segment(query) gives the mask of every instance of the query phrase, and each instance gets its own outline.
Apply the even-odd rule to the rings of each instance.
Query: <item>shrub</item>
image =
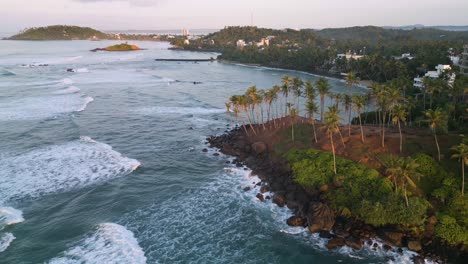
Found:
[[[438,237],[443,239],[451,245],[456,245],[461,243],[468,244],[468,228],[459,224],[455,218],[448,215],[440,214],[439,217],[439,222],[436,227],[435,232]]]
[[[286,159],[289,161],[294,174],[294,180],[298,183],[306,188],[318,189],[321,185],[333,183],[326,195],[332,207],[337,211],[345,212],[346,215],[356,217],[370,224],[377,225],[395,224],[412,225],[420,225],[424,222],[425,214],[429,204],[426,200],[415,197],[411,197],[409,207],[406,207],[402,194],[393,192],[391,183],[388,179],[383,177],[374,169],[368,168],[361,164],[340,157],[336,157],[337,169],[337,176],[333,172],[333,157],[331,153],[321,151],[312,149],[304,150],[292,149],[285,154]]]
[[[439,163],[430,156],[422,153],[419,153],[412,156],[419,165],[417,171],[422,175],[421,179],[417,183],[418,187],[427,195],[431,194],[435,190],[441,186],[444,180],[444,179],[448,177],[448,173],[441,167]]]

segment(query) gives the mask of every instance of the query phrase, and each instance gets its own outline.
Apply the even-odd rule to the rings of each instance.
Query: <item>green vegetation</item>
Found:
[[[20,33],[9,38],[9,39],[14,40],[70,40],[101,39],[114,39],[113,35],[110,35],[96,30],[88,27],[69,26],[63,25],[56,25],[52,26],[35,28],[30,28]]]
[[[390,224],[400,224],[408,226],[419,226],[423,224],[425,220],[425,216],[429,203],[423,199],[418,197],[411,197],[407,206],[404,202],[405,200],[401,191],[393,192],[391,181],[381,176],[377,170],[369,168],[365,166],[340,157],[336,157],[336,164],[337,170],[334,174],[333,167],[333,157],[330,153],[312,149],[302,150],[292,149],[284,155],[290,164],[294,174],[294,180],[306,188],[317,189],[324,185],[331,186],[326,195],[333,207],[339,212],[343,211],[350,212],[352,217],[356,217],[370,224],[378,226]]]
[[[123,44],[119,44],[107,47],[102,50],[111,51],[125,51],[140,50],[140,48],[135,45],[131,45],[126,43],[121,43]]]
[[[403,79],[396,79],[382,84],[373,83],[367,95],[352,95],[349,90],[344,94],[331,93],[327,79],[321,78],[313,83],[284,75],[280,84],[265,90],[252,86],[243,94],[231,96],[226,105],[227,113],[232,112],[248,136],[259,136],[263,131],[279,129],[285,133],[281,135],[282,141],[273,146],[277,155],[282,155],[289,163],[296,183],[313,192],[322,192],[324,197],[339,215],[355,218],[376,226],[398,225],[423,231],[426,217],[435,214],[439,220],[435,230],[435,235],[453,245],[466,242],[468,223],[468,200],[464,195],[464,170],[467,163],[467,141],[459,142],[460,138],[458,133],[467,129],[467,104],[465,99],[468,85],[468,78],[458,75],[453,86],[437,85],[423,91],[416,91]],[[350,126],[346,126],[347,134],[343,135],[342,109],[349,120],[353,110],[358,115],[351,123],[359,124],[360,137],[352,137]],[[425,153],[416,153],[405,148],[403,142],[420,142]],[[390,131],[398,129],[398,143],[387,138]],[[336,155],[337,150],[356,160],[364,160],[362,164]],[[377,149],[380,154],[372,159],[379,164],[365,162]],[[346,78],[350,88],[355,82],[355,76],[351,74]],[[324,111],[324,103],[327,96],[331,101],[328,111]],[[367,140],[364,130],[378,132]],[[329,152],[308,148],[315,143]],[[417,138],[408,138],[408,131],[415,133]],[[428,143],[433,145],[436,153],[426,147]],[[305,98],[305,106],[302,105],[301,97]],[[320,122],[314,119],[320,114]],[[423,140],[418,139],[419,134],[424,136]],[[450,137],[442,134],[451,132]],[[353,149],[346,150],[350,144]],[[320,99],[320,111],[317,103]],[[451,151],[450,155],[442,155]]]
[[[222,52],[219,58],[238,62],[260,64],[266,66],[330,74],[337,74],[341,72],[354,72],[356,78],[384,83],[393,79],[403,77],[409,79],[422,74],[428,70],[433,70],[437,64],[449,64],[448,49],[458,54],[462,49],[463,45],[468,41],[468,31],[446,31],[434,29],[395,30],[369,26],[348,28],[315,30],[277,30],[253,27],[227,27],[220,31],[206,36],[197,40],[191,40],[189,45],[184,45],[184,38],[177,38],[172,41],[173,44],[185,49],[194,50],[208,50]],[[349,53],[364,56],[358,59],[337,58],[337,54]],[[398,59],[394,57],[405,53],[411,53],[414,59]],[[269,44],[258,47],[254,44],[269,36]],[[241,39],[248,44],[242,48],[236,48],[236,42]]]

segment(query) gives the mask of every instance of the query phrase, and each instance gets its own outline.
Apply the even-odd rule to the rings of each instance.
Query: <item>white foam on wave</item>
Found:
[[[21,211],[13,208],[11,207],[0,207],[0,230],[1,230],[6,226],[16,224],[24,221],[24,219]]]
[[[67,71],[65,72],[78,73],[87,73],[90,71],[86,68],[80,68],[76,69],[70,68],[65,70]]]
[[[83,111],[89,103],[94,100],[90,97],[84,97],[79,94],[75,93],[73,94],[66,94],[51,96],[29,97],[17,99],[16,100],[0,102],[0,121],[27,120],[37,120],[55,117],[62,114],[80,111]]]
[[[48,262],[51,264],[79,263],[87,264],[100,264],[104,263],[109,264],[115,264],[119,263],[126,264],[144,264],[147,260],[133,233],[120,225],[112,223],[104,223],[99,225],[96,231],[85,238],[72,248],[64,252],[62,257],[55,258]]]
[[[141,165],[137,160],[128,158],[113,150],[111,146],[91,140],[90,138],[84,137],[79,140],[34,150],[23,154],[16,155],[4,154],[0,154],[0,203],[15,200],[26,198],[35,198],[46,194],[62,192],[105,182],[130,173]]]
[[[74,81],[73,80],[68,78],[65,78],[60,82],[66,85],[69,85],[74,83]]]
[[[81,112],[85,110],[88,104],[94,101],[94,98],[88,96],[84,98],[84,103],[82,107],[76,110],[77,112]]]
[[[126,61],[135,59],[139,57],[143,56],[143,53],[137,53],[135,54],[124,56],[119,57],[119,60],[122,61]]]
[[[57,95],[64,94],[70,94],[77,93],[81,90],[78,87],[74,86],[70,86],[70,87],[63,89],[53,92],[53,94],[59,94]]]
[[[3,233],[5,234],[0,234],[0,253],[6,250],[14,239],[15,239],[15,236],[11,233]]]
[[[225,112],[225,110],[223,109],[211,108],[189,107],[168,107],[157,106],[153,107],[147,107],[136,110],[136,112],[138,112],[145,115],[153,115],[176,114],[183,114],[181,115],[190,114],[206,115],[213,114],[217,114]]]

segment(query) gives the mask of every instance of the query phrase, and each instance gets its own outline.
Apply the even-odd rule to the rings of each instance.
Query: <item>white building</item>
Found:
[[[262,38],[260,42],[255,43],[257,47],[268,46],[269,46],[269,44],[270,40],[267,38]]]
[[[412,57],[410,53],[404,53],[400,56],[394,56],[395,59],[398,60],[406,59],[411,60],[415,58],[413,55]]]
[[[358,60],[364,57],[364,55],[358,55],[355,53],[348,52],[344,54],[337,54],[337,59],[341,59],[346,58],[348,60],[349,60],[353,59]]]
[[[440,64],[435,67],[436,71],[429,71],[422,77],[418,77],[414,78],[413,86],[422,90],[422,89],[426,88],[424,86],[424,78],[430,78],[435,79],[441,77],[442,74],[446,71],[452,70],[450,65],[444,65]],[[455,73],[451,73],[453,74],[448,75],[448,80],[447,82],[449,86],[453,86],[456,77]]]
[[[236,47],[238,48],[242,48],[246,46],[246,44],[244,40],[240,39],[236,42]]]

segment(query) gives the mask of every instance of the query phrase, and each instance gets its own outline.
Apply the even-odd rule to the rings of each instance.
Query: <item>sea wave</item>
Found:
[[[144,264],[147,260],[143,251],[133,233],[125,228],[126,227],[113,223],[104,223],[99,225],[95,231],[84,238],[75,246],[66,251],[60,256],[49,261],[49,264],[76,263],[93,264],[111,263],[115,264],[119,263],[126,264]]]
[[[17,155],[5,154],[0,154],[0,195],[0,203],[27,198],[34,198],[53,193],[63,192],[105,182],[121,176],[127,175],[141,165],[137,160],[125,157],[120,153],[113,150],[112,147],[106,144],[94,141],[87,137],[83,137],[79,140],[70,142],[59,145],[55,145],[35,150],[22,154]]]
[[[10,245],[15,238],[15,236],[11,233],[3,233],[5,234],[0,234],[0,253],[6,250]]]
[[[51,96],[29,97],[8,101],[0,102],[0,121],[34,120],[45,119],[55,117],[62,114],[83,111],[89,103],[93,101],[92,97],[81,96],[80,94],[75,93],[73,94],[63,94],[59,96]]]
[[[57,95],[66,94],[70,94],[77,93],[81,90],[78,87],[74,86],[70,86],[70,87],[63,89],[53,92],[53,94],[59,94]]]
[[[170,107],[157,106],[153,107],[146,107],[135,110],[137,112],[146,115],[150,115],[173,114],[183,114],[181,115],[189,114],[193,114],[204,115],[224,113],[225,111],[224,109],[212,108],[189,107]]]
[[[21,211],[13,208],[11,207],[0,207],[0,230],[4,229],[6,226],[16,224],[24,221],[24,219]]]

